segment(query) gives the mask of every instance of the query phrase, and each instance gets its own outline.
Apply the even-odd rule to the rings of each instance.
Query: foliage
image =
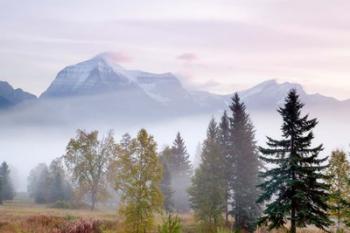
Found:
[[[32,169],[28,178],[28,186],[27,188],[30,195],[36,203],[53,203],[61,201],[63,202],[67,202],[71,201],[73,195],[71,186],[67,179],[60,160],[56,159],[57,160],[52,161],[49,168],[43,163],[38,165],[33,169]]]
[[[229,137],[232,143],[228,145],[228,149],[222,148],[229,151],[226,152],[226,164],[232,169],[232,173],[227,172],[226,177],[230,178],[229,187],[231,188],[232,198],[232,215],[235,220],[234,228],[237,230],[243,229],[249,232],[254,232],[257,220],[260,214],[260,207],[256,202],[260,191],[257,189],[260,164],[255,138],[254,128],[246,111],[245,104],[241,102],[238,94],[234,94],[230,108],[232,115],[229,119],[229,133],[227,136],[223,135],[223,137]]]
[[[15,194],[13,186],[10,175],[10,170],[8,164],[5,162],[3,162],[0,167],[1,186],[0,197],[1,195],[0,199],[5,200],[11,200],[14,198]]]
[[[90,196],[91,205],[91,209],[94,209],[97,201],[104,199],[107,195],[107,174],[109,165],[115,158],[115,150],[116,148],[112,132],[110,131],[107,136],[100,140],[98,138],[98,131],[87,132],[79,129],[76,137],[71,139],[66,148],[66,153],[63,158],[68,169],[71,173],[73,179],[78,186],[78,194],[82,197],[87,194]]]
[[[259,202],[270,201],[267,206],[264,212],[264,216],[260,219],[260,224],[264,223],[269,225],[269,229],[280,228],[290,220],[291,226],[290,233],[296,233],[296,227],[304,227],[309,224],[314,225],[319,228],[324,229],[329,226],[331,222],[327,216],[328,207],[327,203],[329,186],[325,182],[327,176],[321,173],[328,167],[323,164],[328,158],[319,159],[318,155],[323,149],[322,145],[315,147],[311,147],[314,136],[312,130],[318,123],[316,119],[309,120],[307,115],[301,117],[301,110],[303,107],[295,90],[291,90],[286,98],[284,106],[278,110],[283,119],[283,124],[281,128],[283,139],[279,140],[268,138],[268,148],[259,148],[262,154],[261,159],[266,162],[274,165],[260,175],[266,180],[259,186],[264,190],[258,200]]]
[[[224,158],[221,153],[221,148],[218,139],[219,130],[218,129],[217,124],[214,119],[212,119],[207,130],[207,138],[203,145],[203,151],[201,157],[201,165],[196,169],[195,174],[192,180],[192,185],[189,190],[191,205],[196,215],[205,227],[207,232],[215,232],[217,227],[222,224],[222,213],[225,208],[225,181],[223,178],[225,162],[224,163]]]
[[[335,217],[337,221],[337,231],[340,231],[340,225],[345,223],[345,224],[349,225],[350,223],[350,166],[349,162],[346,157],[346,153],[343,151],[337,150],[332,152],[329,163],[329,166],[327,170],[327,175],[330,177],[327,181],[330,187],[330,197],[329,202],[330,208],[329,212],[331,216]]]
[[[154,227],[154,212],[159,212],[160,214],[163,204],[163,198],[160,189],[160,185],[162,178],[162,167],[156,152],[156,143],[152,136],[148,135],[147,130],[141,129],[136,138],[131,140],[124,137],[118,150],[118,158],[116,172],[116,190],[121,191],[121,202],[120,213],[124,216],[126,231],[132,233],[140,233],[149,232]]]
[[[174,208],[173,195],[174,192],[172,188],[171,183],[172,179],[168,163],[167,162],[166,157],[170,155],[168,154],[171,153],[171,149],[167,146],[162,152],[159,158],[160,158],[161,163],[163,168],[163,176],[161,184],[161,189],[164,199],[164,207],[165,211],[169,213],[173,212]]]
[[[177,216],[173,217],[173,216],[169,214],[167,218],[163,221],[163,223],[158,229],[158,233],[181,233],[181,222],[179,218]]]

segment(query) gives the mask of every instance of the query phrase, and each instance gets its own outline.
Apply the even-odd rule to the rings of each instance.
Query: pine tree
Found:
[[[3,162],[0,167],[0,175],[2,178],[2,193],[1,195],[3,200],[11,200],[13,199],[15,194],[13,186],[10,175],[10,170],[8,164],[5,162]]]
[[[130,233],[142,233],[149,232],[153,229],[154,223],[154,212],[160,212],[163,206],[163,198],[160,189],[160,183],[162,179],[162,167],[156,152],[156,143],[152,136],[148,135],[147,130],[141,129],[136,138],[129,141],[123,141],[123,145],[118,149],[118,159],[117,164],[116,182],[115,189],[121,191],[121,203],[120,212],[125,218],[125,222],[126,231]]]
[[[187,190],[191,183],[192,169],[191,163],[189,159],[189,155],[186,148],[185,143],[180,133],[177,133],[176,137],[169,153],[166,157],[167,162],[170,173],[172,180],[172,184],[171,186],[174,191],[173,196],[174,210],[178,212],[187,212],[190,208]]]
[[[278,110],[284,121],[281,128],[283,140],[276,140],[268,137],[267,148],[259,148],[262,154],[261,159],[266,162],[275,165],[260,175],[266,180],[260,186],[263,191],[258,200],[260,202],[266,201],[269,202],[264,212],[264,216],[260,219],[260,224],[265,223],[269,225],[269,229],[279,228],[286,224],[289,219],[291,225],[290,232],[296,233],[296,227],[304,227],[309,224],[314,225],[319,228],[324,229],[331,224],[327,214],[328,208],[327,202],[329,186],[325,182],[327,176],[321,173],[328,167],[323,165],[327,158],[322,159],[318,158],[319,153],[323,150],[323,146],[312,147],[312,141],[314,136],[312,131],[318,123],[316,118],[309,120],[308,115],[302,116],[301,111],[304,105],[300,101],[295,89],[289,92],[283,107]]]
[[[232,215],[234,216],[235,222],[234,229],[244,229],[252,233],[255,230],[257,219],[260,213],[260,208],[256,201],[258,194],[257,183],[260,163],[259,161],[257,148],[255,140],[255,135],[253,126],[247,113],[245,105],[240,100],[238,93],[233,96],[230,108],[233,114],[230,118],[230,134],[231,140],[229,158],[228,160],[233,172],[231,185],[233,192]]]
[[[192,179],[192,185],[188,191],[190,195],[191,206],[195,213],[198,219],[202,222],[205,232],[216,232],[217,227],[222,224],[222,214],[225,208],[225,193],[226,189],[224,177],[224,158],[221,153],[221,148],[218,141],[219,137],[219,130],[214,119],[212,119],[209,125],[207,133],[207,138],[204,143],[201,158],[201,165],[196,169],[194,177]]]
[[[224,169],[225,191],[225,220],[226,226],[229,222],[229,203],[232,197],[232,193],[230,188],[230,184],[232,181],[233,174],[232,172],[234,168],[234,158],[230,152],[232,145],[230,131],[230,122],[226,111],[224,111],[224,113],[221,119],[219,126],[219,139],[218,139],[221,149],[221,153],[224,159],[223,161],[224,163]]]
[[[350,168],[350,164],[346,157],[346,153],[343,151],[337,150],[332,152],[330,159],[329,166],[327,170],[327,175],[330,177],[327,181],[330,187],[330,196],[329,203],[330,207],[329,211],[330,215],[336,219],[337,232],[339,231],[342,224],[350,225]]]

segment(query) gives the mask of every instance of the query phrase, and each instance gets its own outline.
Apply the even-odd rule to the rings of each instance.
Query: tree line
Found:
[[[185,143],[180,133],[176,135],[173,145],[159,151],[153,136],[142,128],[135,137],[125,134],[120,141],[116,142],[112,131],[100,138],[98,131],[89,132],[78,129],[76,136],[69,141],[64,155],[51,163],[49,167],[41,163],[30,173],[28,191],[37,203],[50,203],[58,201],[88,202],[92,210],[96,208],[97,203],[107,199],[111,194],[111,187],[120,194],[121,203],[118,209],[123,218],[126,232],[138,233],[151,232],[155,224],[155,214],[168,213],[170,222],[179,220],[171,215],[193,211],[199,226],[199,232],[217,232],[224,227],[232,231],[254,232],[258,226],[265,227],[270,230],[289,226],[289,232],[295,233],[297,229],[313,225],[327,232],[334,223],[338,231],[350,224],[350,166],[345,152],[339,150],[332,152],[331,157],[319,157],[324,145],[313,146],[314,130],[318,123],[317,119],[311,119],[302,112],[304,106],[295,90],[290,90],[283,105],[277,109],[283,121],[280,140],[267,137],[266,147],[258,147],[255,138],[255,129],[245,106],[238,94],[234,95],[228,109],[218,121],[213,118],[209,123],[206,137],[200,151],[200,162],[195,170],[191,164]]]

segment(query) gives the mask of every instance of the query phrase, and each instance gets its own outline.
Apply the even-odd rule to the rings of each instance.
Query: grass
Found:
[[[18,201],[7,202],[2,206],[0,206],[0,233],[113,233],[123,233],[121,225],[118,220],[119,218],[116,211],[104,210],[98,210],[94,211],[86,210],[58,209],[48,208],[47,206],[34,204],[27,201],[16,200]],[[197,230],[196,223],[191,214],[184,214],[180,216],[182,224],[183,233],[204,233]],[[320,233],[323,232],[311,227],[310,228],[298,230],[298,233]],[[286,233],[287,231],[279,230],[281,231],[271,231],[271,233]],[[267,233],[268,231],[260,229],[256,233]],[[161,218],[159,217],[157,222],[160,223]]]

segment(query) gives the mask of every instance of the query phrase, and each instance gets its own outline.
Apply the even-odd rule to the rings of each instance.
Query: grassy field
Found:
[[[86,210],[77,210],[57,209],[49,208],[44,205],[39,205],[28,202],[18,200],[11,202],[7,202],[2,206],[0,206],[0,233],[113,233],[123,233],[123,231],[116,211],[104,211],[98,210],[94,211]],[[195,221],[191,215],[180,215],[183,227],[183,233],[200,233],[197,229]],[[299,230],[300,233],[315,233],[322,232],[309,227],[308,229]],[[260,229],[257,233],[264,233],[268,231]],[[280,231],[273,231],[273,233],[287,232],[280,229]],[[158,221],[160,222],[161,218],[159,216]]]

